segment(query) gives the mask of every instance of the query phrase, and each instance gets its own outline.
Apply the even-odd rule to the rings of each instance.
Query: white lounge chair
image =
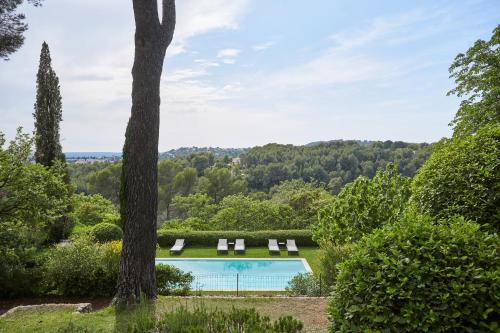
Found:
[[[245,252],[245,248],[244,239],[237,239],[235,240],[234,251],[236,253],[243,253]]]
[[[297,254],[298,256],[299,251],[295,243],[295,240],[291,239],[287,239],[286,242],[286,247],[289,255],[290,254]]]
[[[185,245],[184,239],[176,239],[175,244],[171,247],[170,252],[172,254],[180,254],[180,253],[183,249]]]
[[[218,240],[217,251],[219,253],[227,253],[228,251],[228,246],[227,239],[220,239]]]
[[[270,254],[275,253],[280,253],[280,251],[278,243],[276,239],[269,239],[268,242],[268,246],[269,252]]]

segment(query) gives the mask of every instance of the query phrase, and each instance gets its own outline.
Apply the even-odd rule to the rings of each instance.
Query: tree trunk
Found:
[[[157,187],[157,172],[159,129],[160,81],[166,49],[172,40],[175,23],[175,0],[163,0],[163,9],[162,22],[159,21],[157,0],[133,0],[134,15],[136,24],[135,41],[135,56],[132,71],[133,83],[131,116],[127,127],[123,152],[123,160],[120,197],[121,201],[121,213],[124,229],[123,245],[116,301],[120,305],[128,306],[139,301],[141,294],[150,300],[156,298],[155,271],[155,253],[157,240],[156,227],[158,194]]]

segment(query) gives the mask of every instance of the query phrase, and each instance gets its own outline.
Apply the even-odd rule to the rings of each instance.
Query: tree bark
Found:
[[[132,71],[133,83],[131,116],[126,130],[124,147],[120,197],[121,201],[121,216],[124,228],[123,247],[121,257],[117,296],[116,300],[117,304],[127,306],[139,302],[141,294],[148,299],[156,299],[155,270],[155,255],[157,239],[156,228],[158,194],[157,187],[157,173],[159,132],[160,82],[165,52],[172,39],[175,25],[175,0],[163,0],[162,21],[159,20],[157,0],[133,0],[133,7],[136,26],[135,37],[135,56]]]

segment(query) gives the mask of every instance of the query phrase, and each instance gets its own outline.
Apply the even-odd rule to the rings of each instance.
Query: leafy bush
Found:
[[[323,284],[322,286],[322,281],[318,277],[311,273],[300,273],[295,275],[291,281],[290,280],[286,289],[287,293],[293,296],[320,296],[327,295],[327,289]]]
[[[86,235],[88,236],[92,234],[93,226],[86,225],[78,223],[76,224],[75,224],[71,231],[71,233],[69,239],[75,239],[81,236],[85,236]]]
[[[52,249],[45,264],[44,284],[47,292],[67,296],[109,296],[114,295],[118,276],[119,264],[119,259],[121,251],[121,242],[113,242],[102,244],[96,243],[91,237],[80,237],[71,244],[64,246],[59,245]]]
[[[119,216],[116,208],[112,202],[106,199],[99,194],[91,195],[82,194],[74,194],[72,198],[73,211],[71,214],[71,218],[77,223],[85,225],[95,225],[104,222],[108,223],[113,222],[119,222]]]
[[[303,323],[289,316],[283,316],[273,322],[266,316],[261,316],[254,308],[244,309],[238,309],[233,307],[230,311],[226,312],[219,310],[208,310],[202,306],[191,311],[184,307],[180,307],[173,311],[165,314],[157,324],[157,326],[161,332],[177,333],[192,332],[209,332],[214,333],[241,332],[296,333],[301,332],[303,328]]]
[[[295,239],[298,246],[315,246],[316,244],[312,239],[312,232],[309,230],[278,230],[256,231],[193,231],[171,230],[159,230],[158,235],[158,244],[162,247],[168,247],[173,245],[176,239],[185,239],[188,246],[194,245],[203,246],[215,246],[219,238],[224,238],[232,240],[239,238],[244,238],[246,246],[267,246],[269,238],[282,240],[289,239]]]
[[[171,212],[170,217],[173,218],[185,219],[190,218],[196,218],[202,220],[206,222],[214,215],[217,209],[217,205],[215,205],[213,199],[206,194],[199,193],[195,193],[187,196],[176,195],[172,200],[172,204],[170,208]]]
[[[93,227],[91,232],[93,236],[97,241],[102,242],[106,242],[114,240],[121,240],[123,237],[123,233],[120,227],[114,224],[106,223],[99,223]]]
[[[318,221],[314,233],[314,238],[318,243],[331,242],[337,244],[349,243],[358,240],[364,235],[386,223],[394,222],[403,211],[410,196],[410,178],[399,175],[397,165],[389,164],[384,171],[378,171],[372,180],[365,177],[359,177],[353,182],[345,186],[335,199],[332,205],[328,206],[320,212]]]
[[[190,272],[186,273],[176,267],[168,265],[158,264],[160,265],[156,265],[156,275],[157,293],[160,295],[186,295],[190,289],[191,284],[194,279]]]
[[[186,231],[195,230],[204,230],[207,226],[208,223],[198,218],[190,217],[184,220],[178,219],[171,219],[163,222],[160,229],[167,230],[182,230]]]
[[[40,291],[39,288],[42,278],[42,268],[45,257],[43,254],[36,252],[36,248],[29,245],[30,238],[26,236],[25,232],[30,230],[20,230],[20,226],[16,224],[0,231],[0,248],[0,299],[6,298],[28,296],[38,295]],[[1,225],[6,228],[6,223]]]
[[[307,227],[314,224],[317,220],[318,211],[331,203],[334,197],[328,193],[325,189],[317,184],[307,183],[300,179],[296,179],[289,181],[284,181],[279,184],[272,187],[269,193],[272,202],[288,205],[293,209],[294,216],[297,221],[297,224],[302,227]]]
[[[220,210],[210,219],[208,227],[217,230],[246,230],[251,231],[272,229],[277,230],[290,228],[290,229],[306,227],[296,219],[293,210],[289,205],[268,201],[258,201],[242,194],[226,196],[220,204]]]
[[[352,244],[348,244],[336,245],[330,243],[322,244],[320,258],[320,263],[321,275],[322,281],[327,288],[332,287],[336,280],[338,273],[338,264],[344,261],[350,257],[352,250]]]
[[[498,332],[498,315],[500,307],[500,271],[498,250],[500,242],[498,235],[481,232],[478,224],[465,221],[458,217],[436,223],[429,217],[407,214],[399,222],[375,231],[356,244],[351,258],[339,265],[340,271],[332,296],[329,310],[333,323],[332,327],[334,332],[358,332],[389,330],[393,332]]]
[[[500,231],[500,126],[488,126],[479,130],[477,135],[464,138],[457,138],[442,142],[438,145],[429,159],[418,172],[413,181],[413,191],[412,202],[425,213],[440,218],[456,215],[460,215],[470,220],[483,224],[489,224],[490,229]]]
[[[38,293],[39,280],[41,279],[41,268],[43,257],[36,253],[44,243],[54,242],[67,235],[71,227],[70,221],[65,218],[70,202],[70,189],[65,180],[64,164],[56,161],[50,169],[39,164],[31,163],[30,158],[34,139],[19,129],[15,138],[6,148],[6,141],[4,136],[0,131],[0,298],[26,296],[30,296]]]

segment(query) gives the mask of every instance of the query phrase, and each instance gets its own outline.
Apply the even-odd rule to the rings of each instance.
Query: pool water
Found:
[[[186,272],[191,272],[195,278],[191,286],[193,290],[227,291],[240,290],[284,290],[288,283],[296,274],[311,272],[309,265],[305,259],[213,259],[156,259],[156,264],[165,264],[174,266]]]

